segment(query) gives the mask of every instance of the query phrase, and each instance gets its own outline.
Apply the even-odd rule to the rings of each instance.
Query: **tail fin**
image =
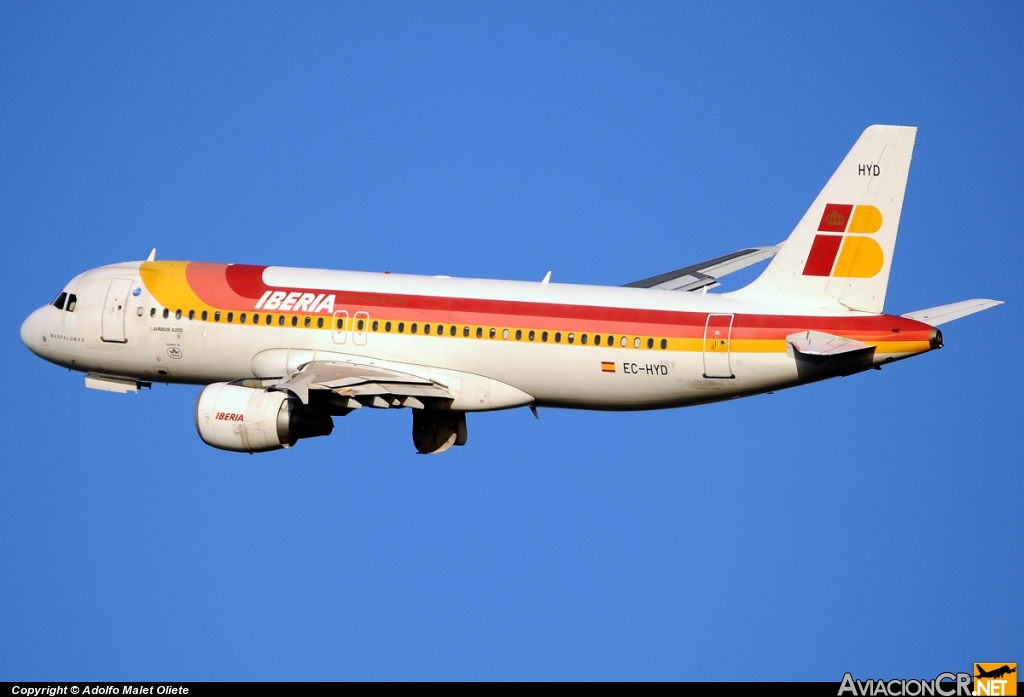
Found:
[[[752,300],[809,307],[882,313],[916,133],[916,127],[873,125],[865,130],[762,275],[746,287],[734,292],[733,296]]]

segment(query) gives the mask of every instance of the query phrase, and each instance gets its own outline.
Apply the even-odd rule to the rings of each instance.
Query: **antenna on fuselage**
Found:
[[[156,250],[156,248],[153,248],[149,254],[146,260],[147,261],[151,262],[155,260]]]

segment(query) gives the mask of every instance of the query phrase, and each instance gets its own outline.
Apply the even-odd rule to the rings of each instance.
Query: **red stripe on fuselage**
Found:
[[[201,264],[193,263],[186,269],[186,277],[195,294],[212,306],[224,310],[246,311],[255,309],[255,301],[267,290],[336,295],[335,310],[366,311],[374,318],[410,322],[502,326],[608,334],[634,334],[680,338],[702,338],[708,313],[455,297],[410,295],[344,290],[269,287],[262,282],[264,266]],[[779,339],[799,331],[816,330],[868,341],[896,340],[903,341],[927,341],[931,330],[929,325],[897,316],[883,315],[853,317],[751,314],[735,314],[732,339]]]

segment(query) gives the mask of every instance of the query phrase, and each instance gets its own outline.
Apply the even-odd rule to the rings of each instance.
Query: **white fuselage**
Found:
[[[207,321],[200,319],[204,307],[170,307],[156,296],[168,293],[149,286],[138,262],[99,267],[73,279],[65,290],[78,298],[73,312],[47,305],[34,312],[22,325],[22,340],[32,351],[50,362],[86,373],[152,382],[205,384],[254,377],[281,377],[314,357],[382,367],[424,377],[446,386],[456,398],[451,408],[466,411],[507,408],[529,404],[612,410],[646,409],[703,403],[768,391],[867,368],[929,350],[927,325],[897,317],[851,313],[836,317],[811,308],[769,306],[718,294],[697,294],[656,290],[267,267],[262,276],[267,286],[337,293],[337,301],[304,326],[311,313],[270,313],[273,324],[226,322],[227,312],[252,314],[253,308],[209,306]],[[876,348],[866,360],[826,367],[802,360],[785,341],[792,332],[824,328],[836,333],[858,333]],[[132,282],[115,321],[123,321],[123,340],[104,340],[114,279]],[[322,316],[327,319],[326,328],[315,325]]]

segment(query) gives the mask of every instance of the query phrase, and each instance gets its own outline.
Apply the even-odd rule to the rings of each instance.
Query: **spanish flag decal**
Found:
[[[602,372],[609,373],[615,373],[615,366],[614,362],[602,361],[601,366]]]

